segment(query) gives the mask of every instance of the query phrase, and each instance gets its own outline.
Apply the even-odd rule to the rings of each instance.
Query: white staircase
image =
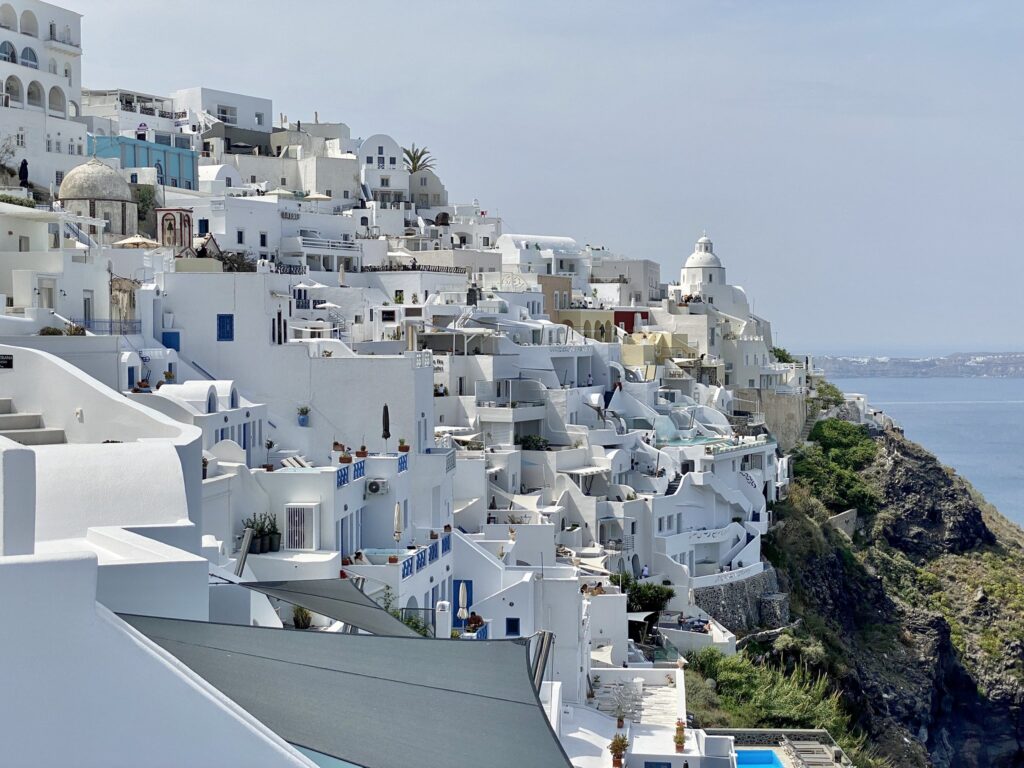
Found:
[[[62,444],[66,442],[65,434],[63,429],[45,427],[41,413],[23,413],[15,412],[12,398],[0,398],[0,437],[4,437],[26,446],[57,444]]]

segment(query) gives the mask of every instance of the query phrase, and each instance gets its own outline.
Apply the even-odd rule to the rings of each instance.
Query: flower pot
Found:
[[[269,541],[269,551],[274,552],[279,552],[281,545],[281,533],[272,533],[268,535]]]
[[[388,559],[388,563],[391,564],[396,564],[398,563],[398,559],[397,555],[389,555]]]
[[[624,727],[624,718],[622,717],[618,717],[617,720],[617,727],[621,729],[622,728]]]
[[[309,414],[298,414],[297,419],[298,425],[301,427],[308,427],[309,423]]]
[[[344,445],[338,441],[334,441],[333,443],[332,450],[340,452],[344,451]]]
[[[430,534],[430,538],[431,540],[435,540],[439,538],[439,534],[435,531],[431,531]]]
[[[358,458],[366,458],[368,455],[368,451],[362,450],[357,450],[354,455]]]
[[[269,463],[267,464],[263,464],[262,467],[265,471],[269,472],[273,472],[274,470],[274,465]]]
[[[270,536],[266,534],[260,537],[260,554],[265,553],[269,551],[270,545]]]
[[[249,551],[248,549],[249,554],[260,554],[260,537],[254,536],[250,542]]]
[[[623,759],[620,757],[613,757],[612,764],[614,768],[621,768],[623,764]]]
[[[401,452],[406,453],[410,451],[410,446],[406,444],[403,444],[398,447],[399,452]]]
[[[351,455],[343,455],[339,457],[339,464],[353,464],[353,459]]]
[[[352,561],[351,558],[347,557],[343,557],[342,560],[342,565],[344,566],[348,566],[352,565]]]
[[[444,527],[444,533],[448,533],[452,532],[452,526],[449,524],[445,524]]]

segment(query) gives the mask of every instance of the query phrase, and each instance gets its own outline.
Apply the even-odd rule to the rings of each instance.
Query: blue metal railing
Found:
[[[451,544],[452,535],[449,533],[443,535],[441,542],[441,552],[443,556],[450,553],[452,547]]]
[[[336,487],[341,488],[349,483],[350,469],[349,465],[343,465],[337,469],[336,476]]]
[[[439,556],[439,542],[435,541],[429,545],[428,554],[429,562],[433,562],[437,560]]]
[[[482,627],[475,632],[475,640],[485,640],[489,639],[489,624],[484,623]]]
[[[84,328],[92,333],[100,335],[136,335],[141,334],[141,320],[122,320],[72,319],[73,323]]]
[[[421,549],[416,552],[416,570],[418,571],[427,565],[427,550]]]
[[[400,453],[398,461],[398,472],[400,473],[408,470],[408,453]]]
[[[356,480],[363,478],[365,475],[365,460],[356,462],[353,466],[353,479]]]
[[[414,572],[414,562],[412,557],[406,557],[401,564],[401,577],[403,580],[412,576]]]

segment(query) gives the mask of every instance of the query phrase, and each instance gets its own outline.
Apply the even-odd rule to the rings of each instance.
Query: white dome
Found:
[[[133,202],[131,188],[116,170],[94,158],[72,169],[66,174],[61,183],[58,196],[60,200],[100,200]]]
[[[686,268],[721,268],[722,264],[718,258],[713,252],[712,242],[708,236],[704,235],[697,241],[694,252],[689,256],[684,266]]]

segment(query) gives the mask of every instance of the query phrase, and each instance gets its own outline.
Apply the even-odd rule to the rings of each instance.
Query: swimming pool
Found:
[[[783,764],[772,750],[758,749],[760,750],[753,750],[739,749],[737,752],[737,766],[756,766],[762,768],[783,768]]]

